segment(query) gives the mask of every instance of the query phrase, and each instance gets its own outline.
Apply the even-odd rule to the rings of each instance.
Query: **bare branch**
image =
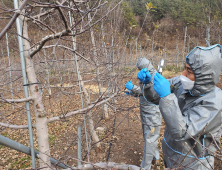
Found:
[[[204,168],[210,169],[207,167],[206,166],[202,161],[198,159],[198,157],[194,154],[193,154],[196,159],[197,160],[204,166],[206,167]],[[189,149],[189,145],[185,142],[185,143]],[[187,166],[189,166],[188,164]]]
[[[7,25],[4,29],[0,34],[0,41],[9,29],[10,29],[12,25],[20,14],[20,13],[23,9],[24,8],[28,1],[29,0],[24,0],[22,4],[19,8],[19,9],[15,11],[14,15]]]
[[[222,152],[216,141],[214,135],[213,137],[212,133],[210,133],[211,136],[215,145],[219,151],[222,156]]]
[[[201,133],[195,141],[195,143],[194,144],[186,154],[183,159],[178,166],[179,168],[180,166],[184,161],[189,153],[192,151],[195,146],[196,146],[197,142],[202,135],[205,131],[205,130],[208,125],[208,122],[203,129]],[[186,144],[188,145],[187,142]]]
[[[12,125],[5,123],[0,122],[0,126],[9,128],[18,129],[27,129],[28,127],[28,125]],[[32,127],[35,128],[35,124],[32,124]]]
[[[55,8],[54,8],[52,9],[51,9],[43,13],[41,13],[32,17],[34,19],[39,18],[46,15],[54,12],[55,10]],[[67,0],[63,0],[61,3],[62,6],[66,1]],[[32,5],[32,7],[36,7],[36,5]],[[38,3],[36,1],[33,2]],[[29,20],[28,18],[27,21]]]
[[[50,45],[52,46],[47,46],[43,47],[43,49],[55,47],[56,46],[64,48],[69,50],[73,52],[83,59],[91,64],[92,64],[91,61],[90,61],[84,57],[79,53],[75,50],[74,50],[71,48],[61,45]],[[57,59],[57,61],[58,61],[58,60]]]
[[[185,129],[180,125],[183,130],[186,131],[187,134],[194,140],[196,139],[190,134],[185,130],[187,129]],[[206,149],[208,148],[204,146],[198,141],[196,141],[196,142]],[[210,152],[215,153],[213,151],[208,149]],[[213,141],[212,140],[212,142],[213,142]]]
[[[33,16],[35,17],[29,18],[26,20],[29,21],[29,20],[39,18],[46,15],[54,12],[56,10],[54,8],[50,10],[43,13],[41,13],[37,15]]]
[[[56,8],[60,7],[63,8],[67,8],[67,9],[75,11],[76,10],[71,8],[68,6],[63,6],[63,3],[68,2],[66,0],[61,3],[57,4],[59,5],[48,3],[44,3],[32,0],[34,2],[37,4],[40,4],[38,5],[32,5],[32,7],[39,7],[52,8]],[[52,13],[50,11],[52,10],[47,11],[50,13]],[[45,14],[44,15],[49,14],[47,13]],[[39,16],[38,14],[36,17]],[[43,15],[39,15],[42,16],[43,16]]]
[[[37,52],[41,50],[45,43],[50,40],[64,36],[68,36],[71,31],[69,30],[65,30],[56,34],[50,35],[43,38],[41,42],[37,43],[40,44],[35,48],[37,49],[33,50],[30,54],[30,57],[33,57]]]
[[[35,100],[34,99],[33,97],[27,97],[29,98],[15,99],[0,99],[0,102],[5,103],[21,103],[31,101]]]
[[[47,25],[40,21],[32,17],[27,17],[31,19],[32,19],[34,23],[37,22],[41,24],[47,28],[55,34],[55,31]]]
[[[79,114],[83,114],[87,112],[92,109],[92,108],[100,105],[107,102],[108,101],[112,98],[116,96],[117,94],[118,93],[114,93],[113,95],[106,99],[101,101],[102,102],[99,102],[95,104],[91,105],[88,107],[81,109],[80,109],[76,111],[70,112],[63,116],[59,117],[55,117],[49,118],[47,122],[49,123],[54,121],[58,121],[65,118],[69,117],[73,115]]]
[[[60,14],[65,25],[66,30],[70,30],[69,29],[66,18],[65,17],[60,7],[57,7],[58,10]],[[56,4],[61,5],[57,0],[56,3]]]
[[[80,32],[73,35],[79,35],[83,33],[88,30],[99,22],[103,19],[111,12],[124,0],[121,0],[118,4],[109,11],[105,14],[107,15],[105,15],[99,19],[94,23],[87,28]],[[72,31],[75,27],[75,26],[79,24],[79,23],[82,19],[78,21],[77,22],[73,27],[72,25],[71,29]]]

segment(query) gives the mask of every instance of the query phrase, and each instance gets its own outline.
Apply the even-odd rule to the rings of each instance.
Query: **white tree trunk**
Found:
[[[34,110],[36,118],[36,127],[38,140],[39,152],[40,164],[40,168],[44,167],[48,167],[49,168],[44,168],[44,170],[50,169],[51,165],[50,160],[50,152],[48,140],[48,136],[47,121],[47,117],[45,116],[45,112],[41,97],[41,93],[37,83],[32,85],[29,85],[29,89],[31,93],[31,95],[34,99]],[[24,17],[20,17],[23,22],[23,35],[26,39],[23,40],[24,52],[25,56],[26,70],[28,82],[29,84],[36,83],[38,82],[36,76],[35,69],[34,71],[33,59],[29,57],[30,51],[30,46],[29,41],[25,40],[30,38],[28,38],[28,32],[27,23],[28,22],[24,21]]]
[[[91,39],[93,47],[93,51],[96,65],[96,71],[97,79],[99,90],[99,94],[101,95],[103,93],[99,77],[99,72],[100,72],[97,61],[96,56],[97,58],[96,46],[95,42],[94,33],[92,29],[90,29],[91,37]],[[107,110],[107,106],[105,103],[102,108],[104,114],[104,118],[108,118],[109,117],[108,114]],[[91,16],[89,12],[88,16],[89,20],[91,20]]]
[[[99,140],[98,135],[97,135],[95,130],[94,128],[94,124],[92,118],[92,114],[90,110],[87,114],[88,125],[89,127],[90,133],[92,136],[93,141],[95,142],[99,142],[97,143],[96,143],[96,147],[100,147],[101,146]],[[86,90],[83,82],[82,79],[81,75],[79,75],[79,79],[81,84],[81,88],[83,92],[87,107],[88,106],[90,106],[90,102],[89,97],[87,90]]]
[[[96,143],[96,147],[100,147],[101,146],[99,142],[98,142],[99,140],[98,136],[95,131],[94,126],[93,120],[92,118],[92,114],[90,110],[86,115],[86,116],[88,123],[89,130],[93,140],[95,142],[97,142],[99,143]],[[78,63],[76,63],[78,78],[78,80],[80,83],[81,88],[80,88],[83,93],[86,103],[87,107],[90,106],[90,102],[88,93],[86,89],[85,90],[84,81],[83,83],[82,78],[80,73],[80,69],[77,67],[79,67]],[[74,50],[76,51],[76,44],[77,40],[76,39],[76,35],[73,40],[74,40],[73,43]],[[70,20],[70,23],[74,22],[74,20],[72,17]]]

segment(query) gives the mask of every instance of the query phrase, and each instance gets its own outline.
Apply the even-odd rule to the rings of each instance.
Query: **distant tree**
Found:
[[[146,13],[146,7],[145,6],[146,2],[149,2],[146,0],[132,0],[131,3],[132,1],[132,5],[134,14],[141,17],[145,15],[144,14]]]
[[[133,15],[132,9],[128,4],[127,2],[124,2],[122,6],[123,10],[123,12],[124,20],[130,25],[137,25],[137,23],[134,17],[134,13]]]
[[[222,15],[221,9],[222,3],[220,0],[200,0],[200,1],[202,12],[204,16],[202,21],[201,21],[204,26],[205,24],[206,30],[206,38],[210,43],[210,30],[213,22],[216,21],[221,21]]]
[[[152,16],[155,21],[159,20],[165,17],[168,12],[169,14],[169,1],[167,0],[158,0],[154,1],[156,0],[151,0],[151,1],[154,5],[155,6],[157,7],[156,10],[152,12],[151,10],[151,12]]]
[[[149,1],[153,3],[153,5],[157,7],[155,11],[151,11],[152,17],[153,15],[153,20],[157,21],[163,18],[168,14],[174,21],[179,21],[185,23],[185,24],[190,23],[205,22],[209,19],[209,15],[214,18],[222,15],[221,8],[221,1],[217,0],[151,0]],[[135,4],[135,8],[139,7]],[[137,14],[135,10],[134,9],[135,13],[135,15]],[[140,1],[136,2],[139,3],[139,2]],[[133,0],[131,1],[134,2]]]

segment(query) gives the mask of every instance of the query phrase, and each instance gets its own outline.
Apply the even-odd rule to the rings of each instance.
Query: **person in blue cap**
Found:
[[[170,168],[188,170],[192,169],[197,170],[214,169],[214,158],[216,155],[217,146],[220,146],[221,128],[222,100],[222,90],[216,87],[220,77],[222,64],[221,53],[221,46],[217,44],[209,47],[196,47],[186,56],[185,63],[185,68],[181,75],[168,80],[156,72],[155,76],[147,69],[142,69],[137,75],[138,79],[144,83],[143,86],[144,95],[148,101],[153,99],[149,96],[150,91],[154,91],[160,96],[159,101],[159,108],[165,122],[165,131],[163,135],[163,139],[162,146],[164,162],[166,168]],[[153,84],[153,89],[147,83],[147,82]],[[152,76],[154,76],[153,82],[152,80]]]
[[[144,142],[143,158],[141,163],[141,167],[147,169],[151,169],[151,166],[152,162],[155,166],[159,166],[159,155],[158,142],[160,131],[162,118],[158,105],[153,104],[152,102],[153,102],[155,103],[155,99],[159,99],[159,94],[158,96],[155,92],[153,97],[151,94],[153,100],[150,102],[146,101],[141,92],[140,86],[133,85],[131,81],[128,81],[125,86],[128,90],[128,94],[130,94],[134,96],[134,97],[138,97],[141,99],[139,100],[140,106],[140,113],[142,126]],[[136,67],[140,70],[144,68],[148,69],[151,73],[156,73],[155,69],[152,65],[149,60],[148,60],[144,57],[142,57],[137,60]],[[139,82],[140,84],[143,82]]]

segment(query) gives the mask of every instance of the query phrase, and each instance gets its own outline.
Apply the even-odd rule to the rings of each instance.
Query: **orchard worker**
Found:
[[[139,104],[140,102],[140,113],[142,126],[144,141],[144,146],[143,157],[141,165],[141,167],[147,169],[151,169],[151,163],[155,164],[155,166],[159,166],[159,159],[158,140],[160,132],[161,124],[162,117],[159,108],[159,106],[153,103],[158,103],[159,99],[159,95],[155,94],[155,90],[152,97],[153,100],[150,102],[146,101],[143,96],[141,92],[140,86],[133,85],[131,81],[128,81],[125,86],[129,91],[129,95],[130,94],[136,97],[140,97]],[[156,73],[155,69],[149,61],[144,57],[142,57],[137,60],[136,67],[140,70],[144,68],[147,68],[151,74]],[[139,82],[140,84],[143,82]],[[148,94],[151,95],[153,94]]]
[[[181,76],[173,78],[168,81],[164,77],[157,73],[155,74],[153,82],[153,88],[160,97],[159,105],[160,111],[166,124],[165,131],[163,135],[163,139],[162,146],[164,158],[164,163],[166,168],[171,168],[187,170],[192,169],[197,170],[214,169],[214,156],[217,149],[216,145],[220,146],[221,128],[222,98],[222,90],[215,86],[219,81],[222,63],[221,54],[222,47],[217,44],[209,47],[195,47],[186,57],[185,62],[185,68]],[[151,82],[151,74],[147,69],[143,69],[137,75],[138,79],[146,84],[147,82]],[[152,90],[149,85],[145,85],[144,89],[145,97],[149,98],[149,94]]]

